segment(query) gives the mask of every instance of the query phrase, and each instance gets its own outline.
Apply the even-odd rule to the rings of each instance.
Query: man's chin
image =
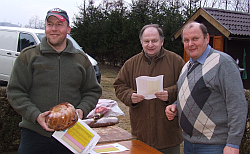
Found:
[[[48,40],[48,43],[52,46],[56,47],[61,45],[62,44],[57,41],[52,40]]]
[[[152,51],[148,51],[147,54],[149,57],[152,57],[158,54],[158,52]]]

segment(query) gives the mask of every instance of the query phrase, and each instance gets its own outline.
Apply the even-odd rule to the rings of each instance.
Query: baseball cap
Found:
[[[63,10],[59,8],[54,8],[48,11],[46,17],[46,21],[48,18],[48,17],[52,16],[52,15],[56,17],[62,22],[65,22],[63,21],[67,20],[69,24],[69,19],[66,11]]]

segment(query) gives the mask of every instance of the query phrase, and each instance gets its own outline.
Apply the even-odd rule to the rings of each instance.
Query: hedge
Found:
[[[0,102],[1,100],[0,109],[0,153],[5,152],[17,151],[19,145],[20,137],[20,129],[18,126],[18,125],[21,120],[21,116],[15,112],[8,102],[7,99],[6,91],[6,87],[0,87]]]

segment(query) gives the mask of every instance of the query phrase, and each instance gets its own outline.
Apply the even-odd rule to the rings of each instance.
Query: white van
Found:
[[[45,31],[40,29],[21,28],[17,27],[10,27],[0,26],[0,84],[5,85],[6,85],[9,79],[12,69],[15,60],[19,54],[24,48],[29,46],[32,45],[36,45],[40,43],[42,38],[45,36]],[[97,61],[87,54],[85,53],[88,57],[92,64],[95,70],[95,73],[98,81],[100,84],[101,74],[99,68],[97,64]],[[84,52],[82,49],[72,37],[68,35],[67,37],[70,39],[75,47],[76,48]]]

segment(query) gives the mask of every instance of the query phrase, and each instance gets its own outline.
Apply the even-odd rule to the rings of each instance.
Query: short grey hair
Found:
[[[142,38],[143,32],[144,32],[146,28],[153,27],[154,27],[158,30],[160,37],[161,41],[164,42],[164,36],[163,31],[159,26],[158,24],[147,24],[149,25],[145,25],[141,30],[139,36],[140,41],[142,44]]]
[[[188,23],[188,24],[184,26],[181,32],[181,38],[183,38],[183,31],[187,28],[191,28],[195,25],[193,24],[199,24],[199,26],[203,34],[203,35],[205,39],[208,33],[208,31],[206,27],[203,23],[199,23],[195,21],[192,21]]]

